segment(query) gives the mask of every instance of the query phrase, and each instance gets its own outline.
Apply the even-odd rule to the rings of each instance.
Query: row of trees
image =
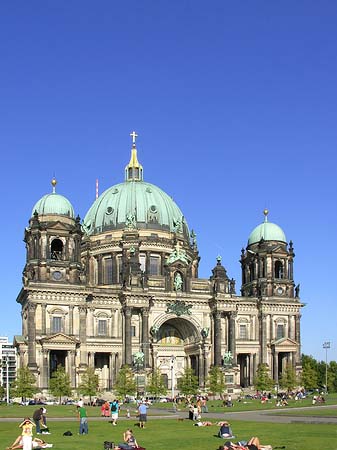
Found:
[[[337,392],[337,363],[333,360],[328,366],[323,362],[318,362],[312,356],[302,355],[302,372],[301,377],[297,378],[294,368],[290,366],[286,367],[279,381],[278,387],[284,390],[290,391],[299,386],[309,389],[325,388],[325,379],[327,373],[328,383],[328,392]],[[18,370],[17,377],[10,390],[11,397],[33,398],[36,393],[35,378],[26,366]],[[61,365],[52,375],[49,388],[50,393],[61,401],[61,397],[70,397],[72,393],[69,377]],[[134,394],[138,388],[134,373],[130,367],[124,366],[119,371],[114,388],[115,392],[122,397]],[[89,368],[82,374],[82,381],[77,390],[79,395],[91,397],[96,396],[99,390],[99,379],[93,368]],[[224,374],[220,367],[213,366],[210,370],[206,385],[208,391],[215,395],[222,395],[226,389]],[[192,369],[186,369],[183,375],[178,381],[178,389],[182,395],[195,395],[200,389],[197,377]],[[167,387],[158,368],[147,378],[146,392],[155,397],[167,394]],[[275,389],[275,381],[269,376],[269,367],[265,364],[260,364],[254,380],[254,388],[261,391],[269,391]],[[1,386],[0,395],[4,396],[4,390]]]

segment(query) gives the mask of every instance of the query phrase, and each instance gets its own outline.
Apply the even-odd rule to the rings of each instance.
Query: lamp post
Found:
[[[324,348],[326,353],[325,358],[326,365],[325,370],[325,395],[327,394],[328,376],[327,359],[328,348],[329,350],[330,348],[330,342],[328,341],[323,343],[323,350]]]
[[[9,364],[8,357],[3,357],[3,368],[6,367],[6,401],[8,405],[9,403],[9,372],[8,367],[9,369]]]
[[[174,402],[174,389],[175,385],[174,378],[174,365],[175,357],[173,354],[171,357],[171,396],[173,404]]]

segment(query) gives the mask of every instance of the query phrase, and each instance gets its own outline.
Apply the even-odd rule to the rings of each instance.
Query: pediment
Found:
[[[59,231],[64,231],[68,232],[72,227],[68,224],[60,221],[61,220],[58,220],[54,222],[48,222],[47,227],[50,232],[50,230]]]
[[[298,346],[297,342],[289,338],[284,337],[277,340],[272,341],[271,345],[275,347],[280,350],[290,348],[290,347],[293,348]]]
[[[54,345],[52,344],[64,345],[73,346],[79,343],[79,341],[75,338],[67,335],[63,333],[56,333],[56,334],[49,336],[46,337],[41,339],[41,344],[46,345]]]

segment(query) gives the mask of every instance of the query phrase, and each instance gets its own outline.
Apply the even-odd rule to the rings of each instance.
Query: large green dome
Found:
[[[261,239],[264,239],[266,241],[276,241],[287,242],[285,234],[281,228],[276,224],[267,221],[267,217],[268,211],[266,210],[264,211],[265,217],[265,221],[261,224],[256,227],[251,233],[248,240],[248,246],[252,244],[260,242]]]
[[[135,181],[133,180],[118,184],[107,189],[93,204],[84,218],[83,225],[84,231],[88,234],[97,234],[109,230],[125,228],[129,217],[133,215],[138,228],[159,229],[170,231],[175,231],[188,232],[187,224],[183,220],[183,215],[181,211],[174,201],[163,191],[158,187],[152,184],[142,181]]]
[[[67,198],[55,192],[55,187],[57,183],[54,178],[51,183],[53,187],[53,192],[45,195],[35,204],[32,210],[32,217],[36,211],[40,215],[61,215],[73,218],[75,217],[74,210],[71,204]]]

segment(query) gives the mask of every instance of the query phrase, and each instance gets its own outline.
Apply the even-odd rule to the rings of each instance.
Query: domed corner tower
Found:
[[[242,275],[242,283],[241,292],[242,296],[256,301],[257,316],[256,320],[260,347],[259,362],[269,365],[270,373],[276,384],[288,366],[292,366],[298,375],[301,370],[301,337],[300,328],[301,308],[305,305],[300,302],[299,295],[299,285],[295,287],[293,275],[293,261],[295,256],[292,241],[288,245],[284,231],[277,225],[268,221],[268,210],[264,210],[264,222],[256,227],[250,234],[246,249],[242,249],[241,259]]]
[[[293,261],[295,256],[292,241],[290,241],[288,246],[285,234],[281,228],[277,225],[268,221],[268,210],[264,210],[265,221],[257,226],[250,234],[246,250],[242,249],[241,259],[242,275],[242,286],[241,291],[243,296],[250,297],[261,297],[295,299],[299,296],[298,288],[295,289],[293,274]]]
[[[33,283],[53,283],[82,284],[81,245],[82,233],[79,217],[75,218],[74,210],[68,199],[61,195],[56,193],[56,187],[57,181],[53,177],[52,184],[52,193],[44,195],[34,206],[28,228],[26,228],[24,240],[26,244],[27,255],[25,267],[23,271],[23,284],[25,288]]]

